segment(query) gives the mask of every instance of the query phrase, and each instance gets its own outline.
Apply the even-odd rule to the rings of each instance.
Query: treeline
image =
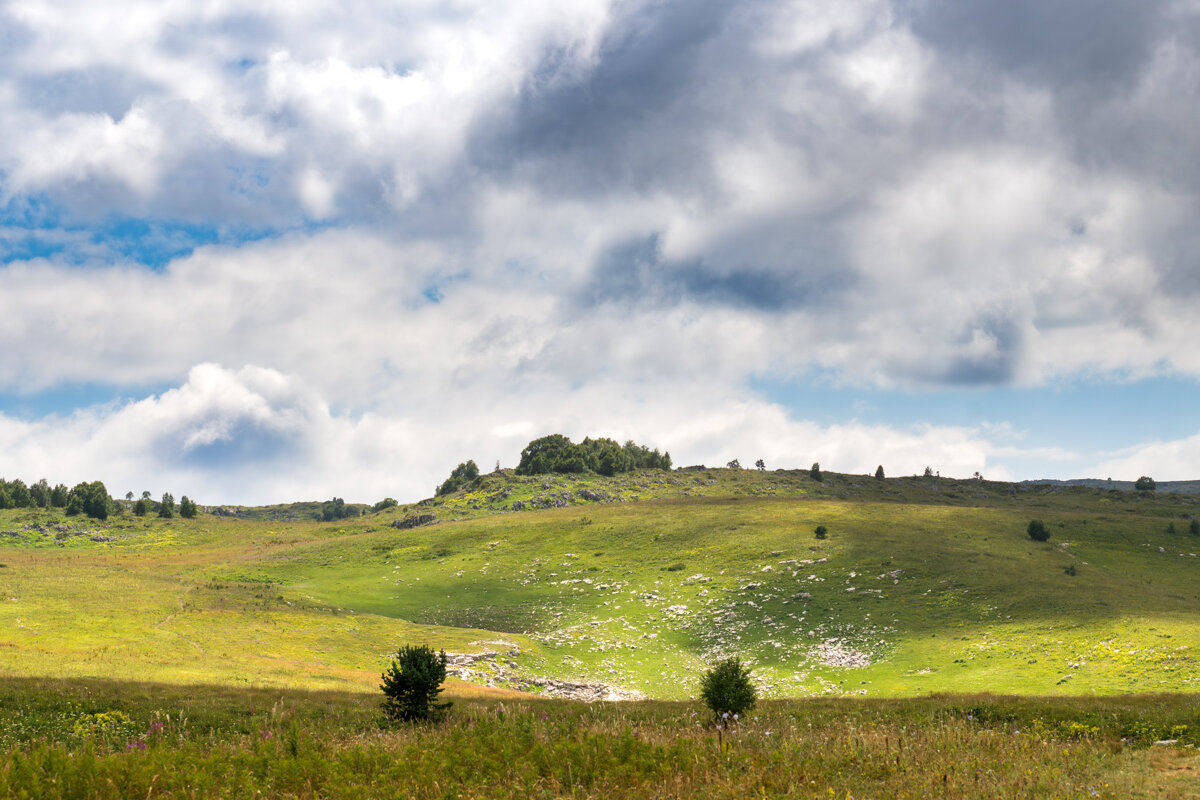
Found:
[[[0,509],[29,508],[62,508],[68,516],[82,515],[101,520],[124,513],[126,506],[112,499],[102,481],[81,482],[69,490],[63,483],[52,487],[44,478],[31,485],[27,485],[20,479],[8,480],[0,479]],[[197,505],[185,495],[177,506],[171,493],[164,493],[160,502],[150,500],[149,492],[144,492],[142,498],[133,504],[131,492],[126,496],[131,503],[130,508],[135,515],[142,516],[148,513],[155,513],[160,517],[171,518],[178,511],[179,515],[188,518],[195,517],[199,510]]]
[[[516,469],[518,475],[531,475],[555,473],[572,474],[591,472],[609,476],[641,469],[655,469],[670,470],[672,465],[669,452],[661,453],[656,449],[652,450],[631,440],[622,445],[609,438],[585,439],[578,443],[572,443],[569,438],[560,434],[554,434],[531,441],[522,451],[520,462]]]

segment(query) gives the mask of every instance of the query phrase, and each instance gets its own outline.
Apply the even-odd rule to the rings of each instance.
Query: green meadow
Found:
[[[1188,534],[1193,496],[921,478],[888,479],[830,474],[818,483],[805,472],[693,469],[639,472],[614,478],[487,475],[453,495],[330,523],[313,521],[310,508],[247,509],[188,520],[117,516],[103,523],[44,510],[0,511],[0,748],[10,750],[0,775],[0,796],[101,797],[126,780],[138,796],[226,796],[238,780],[269,795],[304,797],[744,796],[861,797],[1195,797],[1200,723],[1200,537]],[[377,683],[389,655],[406,642],[463,655],[447,691],[457,703],[446,723],[418,730],[380,728]],[[705,666],[729,654],[751,663],[762,703],[737,729],[717,734],[694,699]],[[502,777],[498,766],[460,756],[498,747],[516,762]],[[632,698],[638,702],[586,704],[536,695]],[[1043,520],[1051,539],[1039,544],[1025,535],[1030,519]],[[46,776],[76,774],[70,791]]]

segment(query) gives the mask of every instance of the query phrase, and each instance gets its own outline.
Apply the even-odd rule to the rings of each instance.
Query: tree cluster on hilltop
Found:
[[[459,464],[452,472],[450,476],[435,491],[436,496],[441,496],[456,491],[479,476],[479,470],[474,459]]]
[[[591,472],[609,476],[640,469],[671,469],[671,460],[669,452],[660,454],[657,449],[652,450],[631,440],[622,445],[609,438],[585,439],[578,443],[572,443],[569,438],[560,434],[554,434],[531,441],[523,450],[515,473],[522,475],[532,475],[554,473],[580,473]]]

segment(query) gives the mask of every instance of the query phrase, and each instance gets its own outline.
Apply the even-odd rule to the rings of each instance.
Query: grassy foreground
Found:
[[[140,683],[0,679],[0,797],[41,798],[467,798],[857,798],[1194,798],[1200,790],[1200,757],[1194,748],[1146,746],[1169,735],[1187,745],[1200,740],[1200,704],[1193,694],[1062,700],[953,695],[906,700],[820,699],[765,702],[735,729],[717,734],[696,703],[651,701],[588,705],[564,701],[458,697],[447,721],[429,726],[380,727],[376,695],[346,692],[179,687]]]

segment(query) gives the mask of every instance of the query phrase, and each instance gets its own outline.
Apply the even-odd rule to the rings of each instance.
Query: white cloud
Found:
[[[1195,480],[1200,473],[1200,432],[1192,436],[1176,440],[1147,442],[1110,454],[1091,469],[1087,474],[1096,477],[1111,477],[1117,480],[1133,480],[1140,476],[1147,475],[1161,481],[1178,480]]]
[[[868,473],[882,462],[890,475],[918,473],[929,463],[946,475],[988,470],[991,445],[976,431],[928,426],[906,431],[853,424],[824,427],[790,420],[781,408],[760,400],[667,391],[660,385],[634,397],[618,382],[575,389],[563,385],[525,398],[501,392],[485,396],[484,385],[447,397],[414,385],[406,402],[392,414],[333,414],[327,402],[299,378],[252,365],[235,370],[209,363],[192,367],[183,385],[140,400],[79,411],[69,417],[26,421],[0,416],[0,473],[67,482],[102,479],[114,494],[169,491],[207,503],[265,503],[339,496],[368,503],[390,495],[409,502],[427,496],[456,463],[471,457],[487,469],[496,461],[514,467],[521,447],[535,436],[561,431],[578,440],[586,435],[636,440],[671,452],[676,463],[720,465],[737,456],[747,464],[761,457],[772,467],[806,468],[814,460],[831,470]],[[505,423],[522,412],[537,420]]]

